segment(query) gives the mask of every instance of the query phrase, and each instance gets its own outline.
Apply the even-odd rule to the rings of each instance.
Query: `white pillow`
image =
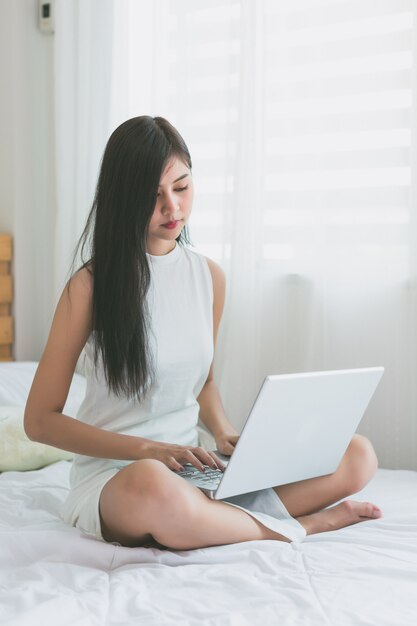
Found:
[[[7,406],[24,406],[39,362],[17,362],[0,362],[0,405]],[[85,394],[86,384],[86,379],[82,375],[75,373],[72,380],[67,399],[63,412],[64,414],[75,417]]]
[[[73,454],[69,452],[44,444],[29,440],[24,430],[23,422],[24,410],[24,406],[2,406],[0,409],[0,472],[7,471],[18,471],[35,470],[55,462],[62,460],[69,460],[73,458]]]

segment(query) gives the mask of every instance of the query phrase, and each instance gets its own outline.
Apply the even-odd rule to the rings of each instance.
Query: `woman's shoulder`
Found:
[[[221,266],[213,260],[200,252],[187,247],[183,249],[187,255],[199,260],[199,262],[207,266],[210,272],[212,278],[213,286],[224,289],[225,281],[225,274]]]
[[[189,246],[184,246],[183,249],[186,255],[191,256],[195,258],[198,258],[204,262],[207,262],[208,266],[209,266],[210,270],[216,273],[224,273],[220,265],[207,256],[202,253],[201,251],[194,249]]]
[[[203,256],[206,260],[210,270],[212,274],[216,275],[216,277],[225,277],[225,274],[223,270],[220,265],[210,258],[206,256]]]
[[[93,273],[90,265],[87,264],[76,271],[69,280],[67,284],[68,292],[72,297],[73,293],[76,299],[80,298],[84,300],[85,298],[92,299],[93,291]]]
[[[225,273],[221,266],[210,258],[206,256],[203,257],[206,259],[212,278],[214,290],[219,289],[224,290],[225,284]]]

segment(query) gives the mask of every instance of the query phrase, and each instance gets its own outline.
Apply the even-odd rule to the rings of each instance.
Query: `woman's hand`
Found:
[[[202,447],[185,446],[148,440],[144,452],[143,458],[151,458],[156,459],[164,463],[169,468],[174,471],[180,471],[184,470],[183,463],[189,463],[201,471],[205,471],[204,465],[208,465],[211,468],[224,470],[224,466],[221,460],[216,456],[214,452],[204,450]]]
[[[231,456],[233,452],[240,435],[233,433],[223,433],[215,438],[217,450],[222,454],[229,456]]]

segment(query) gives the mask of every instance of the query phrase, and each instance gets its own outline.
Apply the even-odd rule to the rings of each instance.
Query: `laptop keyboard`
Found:
[[[203,472],[199,470],[190,464],[186,464],[183,471],[175,472],[179,475],[193,482],[200,483],[207,486],[210,484],[210,488],[216,488],[220,482],[224,472],[218,469],[213,469],[206,465],[206,470]]]

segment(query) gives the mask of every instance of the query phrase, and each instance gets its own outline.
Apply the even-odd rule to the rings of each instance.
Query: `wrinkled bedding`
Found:
[[[370,484],[354,498],[373,501],[382,507],[384,517],[336,531],[307,537],[303,543],[293,544],[271,541],[256,541],[189,551],[166,551],[148,548],[124,548],[82,536],[78,530],[66,526],[59,516],[67,492],[70,462],[62,461],[39,470],[28,472],[7,472],[0,475],[0,624],[5,626],[70,625],[78,626],[143,624],[147,626],[162,626],[167,624],[229,626],[285,625],[350,626],[411,626],[417,623],[417,472],[380,469]]]

